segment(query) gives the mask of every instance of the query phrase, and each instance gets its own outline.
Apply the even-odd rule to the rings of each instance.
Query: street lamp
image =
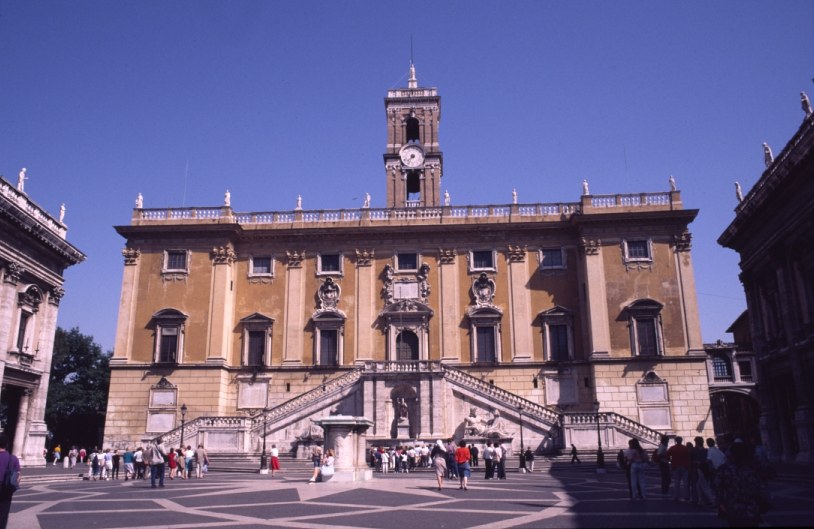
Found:
[[[596,459],[596,470],[597,474],[606,472],[604,465],[604,455],[602,449],[601,435],[600,426],[600,416],[599,412],[600,408],[600,401],[594,401],[594,405],[596,417],[597,431],[597,437],[598,445]]]
[[[267,415],[267,408],[263,408],[263,440],[261,457],[260,462],[260,467],[259,474],[268,474],[269,470],[268,465],[268,460],[266,450],[266,437]]]
[[[519,464],[519,468],[525,470],[526,466],[525,457],[525,452],[523,434],[523,429],[522,418],[523,408],[521,404],[518,408],[519,419],[520,439],[521,443],[520,448]]]
[[[180,443],[182,450],[184,447],[184,437],[185,421],[185,417],[187,412],[187,408],[185,404],[182,404],[180,411],[181,411],[181,438]]]

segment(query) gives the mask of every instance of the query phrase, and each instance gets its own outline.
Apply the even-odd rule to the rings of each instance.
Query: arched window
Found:
[[[170,308],[159,310],[152,317],[155,327],[154,363],[171,363],[173,364],[181,362],[184,340],[184,329],[187,315],[180,311]]]
[[[407,175],[406,181],[407,203],[416,202],[420,203],[421,199],[421,181],[419,172],[415,171],[410,171]]]
[[[405,125],[406,139],[407,143],[420,142],[420,132],[419,121],[414,117],[410,117],[405,120]]]
[[[396,338],[396,351],[397,361],[415,361],[419,360],[419,340],[417,335],[408,329],[399,333]]]
[[[636,356],[655,356],[663,354],[663,349],[660,312],[663,307],[661,303],[651,299],[642,299],[631,303],[626,309],[628,315],[632,353]]]

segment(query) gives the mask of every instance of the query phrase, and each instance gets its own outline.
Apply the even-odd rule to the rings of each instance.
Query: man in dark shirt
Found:
[[[473,445],[470,445],[469,448],[472,460],[471,462],[473,467],[477,467],[478,465],[478,461],[479,451],[477,447]]]
[[[683,438],[678,435],[675,439],[675,444],[667,450],[667,456],[671,465],[671,473],[674,490],[674,499],[678,501],[689,501],[689,484],[688,477],[691,461],[690,450],[683,443]]]
[[[20,464],[18,458],[6,451],[9,443],[8,438],[5,434],[0,434],[0,480],[4,477],[7,469],[20,472]],[[7,525],[13,495],[14,491],[4,489],[0,487],[0,529],[5,529]]]

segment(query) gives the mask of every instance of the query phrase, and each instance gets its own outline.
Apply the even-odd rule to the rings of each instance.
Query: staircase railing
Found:
[[[472,389],[482,394],[486,397],[502,402],[511,407],[522,409],[525,415],[535,417],[548,424],[557,425],[561,421],[559,412],[526,399],[506,390],[485,382],[458,369],[442,364],[445,379]]]
[[[282,419],[315,402],[330,397],[356,382],[361,376],[363,369],[360,367],[328,381],[271,409],[266,412],[266,425],[271,424]],[[182,427],[184,439],[192,438],[196,436],[202,426],[209,428],[225,428],[262,430],[263,424],[263,413],[262,411],[253,416],[201,416],[156,437],[161,439],[168,446],[174,446],[181,442]]]
[[[565,412],[563,415],[563,423],[565,427],[573,425],[596,424],[598,415],[598,423],[606,425],[610,425],[631,436],[658,445],[663,433],[646,426],[614,412]]]
[[[364,368],[360,367],[343,374],[320,385],[265,412],[265,419],[266,427],[291,415],[313,403],[331,397],[357,382],[361,377]],[[263,411],[257,415],[252,417],[253,425],[252,430],[262,430],[264,421]]]

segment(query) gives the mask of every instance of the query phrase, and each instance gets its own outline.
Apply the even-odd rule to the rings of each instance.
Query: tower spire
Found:
[[[408,80],[408,88],[412,89],[417,88],[417,82],[414,63],[413,63],[411,58],[410,67],[410,76]]]

